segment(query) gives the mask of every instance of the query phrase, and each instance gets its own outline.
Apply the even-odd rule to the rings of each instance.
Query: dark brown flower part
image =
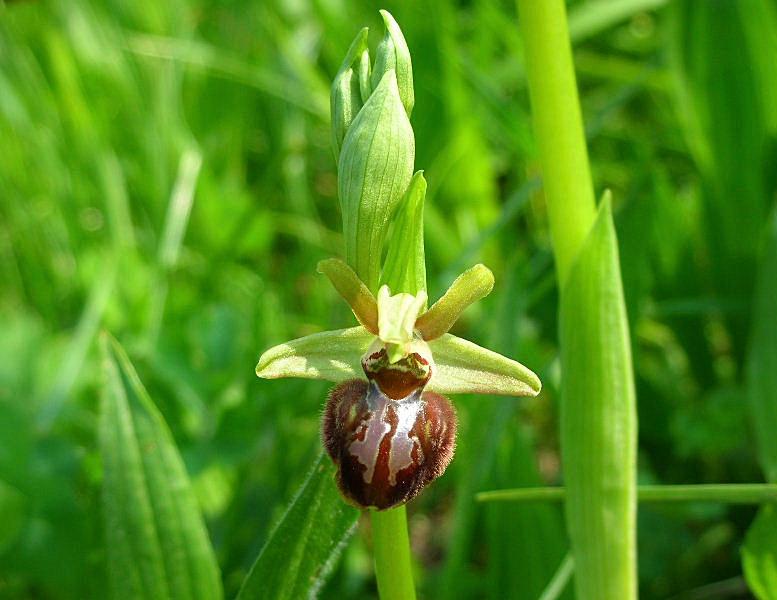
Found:
[[[423,488],[445,471],[454,453],[457,422],[455,410],[445,397],[432,392],[424,392],[421,385],[402,398],[391,398],[381,390],[376,381],[350,380],[335,387],[330,394],[323,417],[322,436],[325,448],[338,468],[337,481],[344,496],[358,507],[385,509],[404,503],[415,497]]]

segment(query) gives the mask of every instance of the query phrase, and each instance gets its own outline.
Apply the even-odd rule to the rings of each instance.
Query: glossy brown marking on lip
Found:
[[[397,400],[385,395],[374,381],[351,380],[338,385],[330,394],[324,414],[322,429],[324,445],[338,468],[337,481],[344,496],[357,506],[384,509],[406,502],[414,497],[429,483],[444,472],[454,453],[457,421],[455,411],[445,397],[431,392],[423,393],[420,387],[404,398]]]
[[[371,380],[376,381],[383,393],[393,399],[398,400],[405,398],[415,390],[424,387],[431,377],[432,373],[427,360],[417,353],[412,353],[393,364],[389,363],[386,349],[373,353],[364,359],[362,365],[366,375]]]

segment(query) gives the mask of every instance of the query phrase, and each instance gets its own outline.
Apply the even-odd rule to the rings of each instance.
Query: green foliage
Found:
[[[636,597],[636,529],[636,402],[631,364],[631,349],[625,306],[620,278],[620,265],[609,196],[601,202],[597,218],[573,265],[563,292],[559,314],[563,372],[563,389],[561,413],[562,453],[565,469],[564,476],[567,493],[566,507],[569,532],[575,551],[575,586],[580,598],[618,599]]]
[[[223,595],[219,569],[183,463],[165,423],[143,387],[126,355],[116,342],[104,335],[101,340],[106,381],[101,404],[99,436],[103,467],[103,508],[105,523],[107,556],[112,598],[206,599],[221,599]]]
[[[273,530],[241,588],[237,600],[268,599],[280,600],[315,597],[328,577],[353,530],[359,513],[355,509],[344,504],[338,490],[332,483],[334,468],[328,457],[322,452],[280,521]]]
[[[253,369],[262,348],[331,328],[351,326],[354,318],[326,279],[314,272],[318,260],[345,255],[329,129],[329,86],[358,27],[370,24],[372,48],[381,42],[383,24],[374,4],[336,0],[330,3],[70,0],[66,3],[6,1],[0,21],[0,515],[0,598],[107,598],[107,552],[100,500],[103,477],[98,440],[101,363],[94,336],[105,327],[125,344],[183,459],[222,573],[225,596],[233,597],[318,456],[319,417],[328,386],[312,381],[257,381]],[[639,480],[648,484],[758,482],[766,461],[754,436],[747,370],[759,326],[752,293],[762,235],[775,201],[774,1],[573,0],[567,4],[595,189],[612,188],[640,416]],[[515,7],[510,2],[434,0],[430,8],[405,0],[385,4],[400,24],[414,59],[416,163],[427,181],[423,223],[429,299],[437,299],[463,269],[483,261],[495,274],[494,292],[465,311],[452,332],[520,359],[543,379],[543,393],[535,400],[464,397],[455,400],[460,422],[458,450],[448,472],[408,508],[419,596],[537,599],[563,561],[568,544],[559,505],[474,502],[479,490],[564,484],[559,465],[557,304],[545,205],[541,189]],[[638,520],[641,598],[651,599],[696,593],[710,583],[743,586],[739,550],[756,512],[752,506],[640,504]],[[368,524],[346,546],[321,591],[321,598],[375,598]],[[718,211],[735,219],[711,222]],[[723,243],[746,251],[728,255]]]
[[[391,70],[385,74],[353,121],[345,136],[338,166],[338,194],[341,202],[347,261],[373,293],[377,292],[385,240],[390,220],[412,177],[415,152],[413,131],[401,100],[395,71]]]
[[[750,588],[759,600],[771,600],[777,597],[777,556],[774,532],[777,527],[777,517],[774,504],[768,504],[762,508],[748,531],[742,551],[743,570]]]

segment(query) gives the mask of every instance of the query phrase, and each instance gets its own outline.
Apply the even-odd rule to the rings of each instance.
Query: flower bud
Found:
[[[368,29],[364,27],[357,35],[351,45],[341,66],[332,83],[330,101],[333,148],[336,160],[339,156],[341,147],[347,131],[369,94],[369,83],[370,69],[369,52],[367,47]]]
[[[414,103],[414,92],[411,57],[409,49],[399,26],[391,14],[382,9],[380,13],[384,21],[386,29],[384,36],[377,49],[374,68],[371,77],[373,89],[375,88],[388,70],[395,70],[400,97],[408,117],[412,114]]]
[[[377,292],[383,248],[390,219],[409,184],[412,174],[415,155],[415,144],[413,131],[400,98],[395,71],[390,69],[384,76],[348,128],[343,142],[338,165],[338,191],[341,204],[346,251],[346,261],[373,293]]]
[[[322,437],[327,452],[338,467],[337,481],[343,495],[358,507],[385,509],[410,501],[427,485],[444,472],[454,453],[457,422],[455,411],[445,397],[432,392],[422,392],[422,387],[417,388],[403,399],[395,400],[383,393],[375,381],[351,380],[340,384],[330,392],[323,419]]]

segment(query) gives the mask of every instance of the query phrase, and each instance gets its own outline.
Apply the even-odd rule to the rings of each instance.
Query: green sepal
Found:
[[[541,391],[541,383],[536,374],[523,365],[502,355],[450,334],[446,334],[429,343],[435,363],[433,375],[426,389],[444,394],[474,393],[519,396],[535,396]]]
[[[372,84],[375,88],[386,73],[395,69],[400,96],[408,118],[412,113],[414,102],[414,93],[411,55],[405,39],[398,24],[390,13],[385,10],[379,10],[387,30],[377,49],[374,68],[371,77]]]
[[[360,324],[373,334],[378,335],[378,307],[376,299],[350,267],[339,259],[332,258],[320,261],[317,266],[318,272],[326,275],[338,293],[349,305]]]
[[[428,341],[438,338],[449,331],[464,310],[471,304],[491,293],[494,283],[493,273],[484,265],[478,264],[461,274],[453,283],[446,292],[427,312],[420,316],[416,324],[416,328],[424,339]]]
[[[395,72],[391,70],[384,75],[380,83],[359,112],[345,135],[338,167],[338,191],[341,204],[346,251],[346,261],[373,293],[377,291],[382,253],[390,218],[394,212],[411,179],[415,153],[415,145],[413,131],[400,99]]]
[[[418,171],[413,176],[394,217],[392,233],[388,243],[388,252],[385,260],[381,277],[381,284],[388,285],[390,289],[396,292],[406,292],[414,295],[426,288],[426,270],[425,265],[423,213],[427,184],[422,171]]]
[[[328,380],[335,382],[364,377],[361,365],[361,358],[376,337],[362,326],[352,328],[322,332],[296,339],[269,349],[260,358],[256,368],[257,377],[268,379],[291,377]]]
[[[364,27],[357,35],[353,41],[339,70],[332,82],[330,100],[332,140],[335,158],[338,158],[347,131],[366,100],[363,96],[364,81],[369,79],[369,74],[368,28]]]

